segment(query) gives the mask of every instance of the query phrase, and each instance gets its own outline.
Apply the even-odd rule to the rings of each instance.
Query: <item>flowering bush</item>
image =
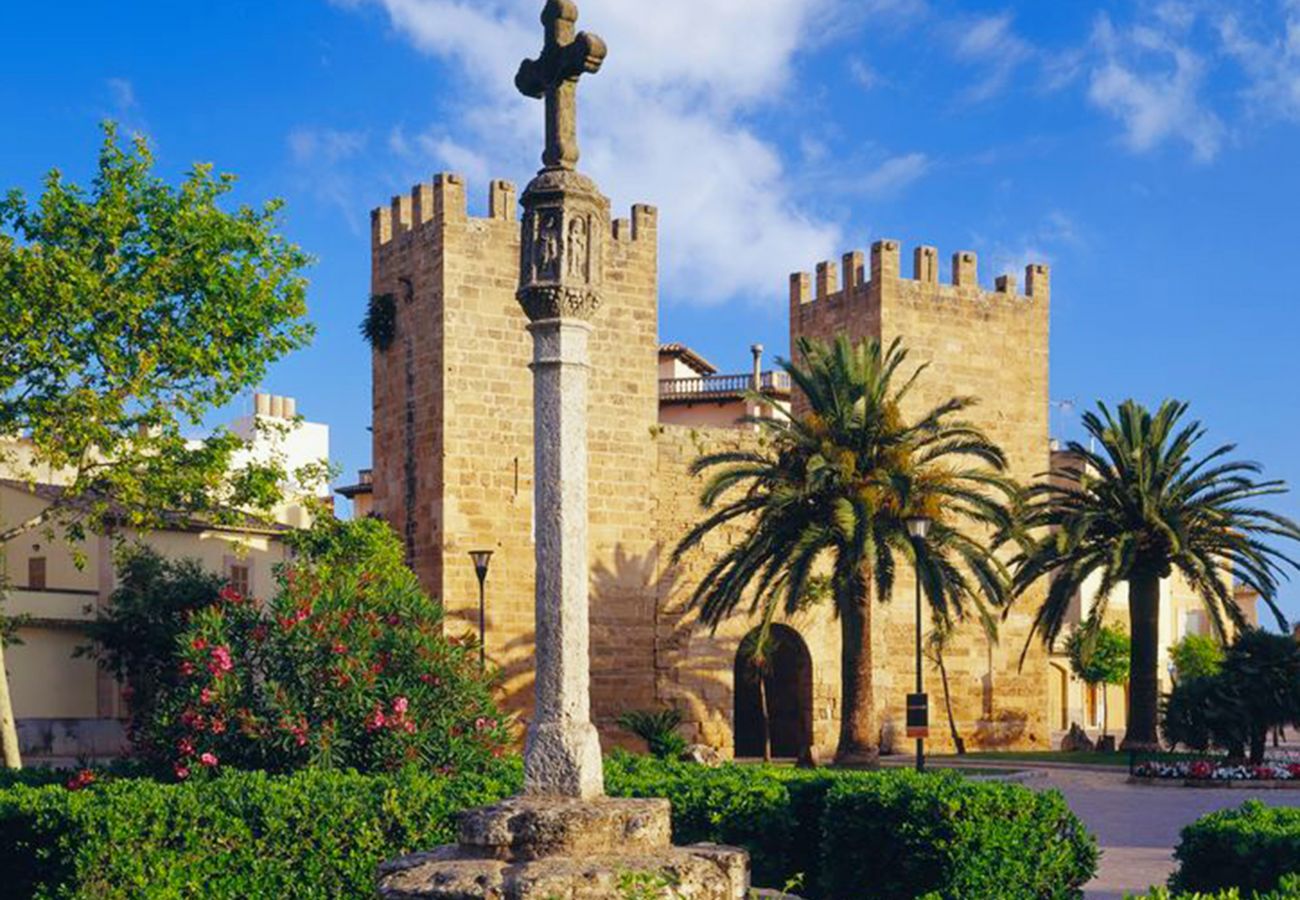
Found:
[[[1143,762],[1133,770],[1137,777],[1198,781],[1300,781],[1300,763],[1279,763],[1255,765],[1245,765],[1221,761],[1198,760],[1170,762]]]
[[[279,569],[277,595],[266,605],[224,587],[217,603],[194,611],[178,639],[174,657],[175,687],[160,698],[154,717],[137,737],[147,754],[182,780],[223,767],[285,771],[307,766],[350,767],[363,771],[392,770],[410,762],[445,771],[477,768],[504,751],[510,739],[508,723],[493,702],[491,681],[480,673],[475,646],[444,634],[441,606],[423,594],[414,575],[403,564],[400,542],[387,526],[373,519],[344,523],[327,520],[299,540],[299,556]]]

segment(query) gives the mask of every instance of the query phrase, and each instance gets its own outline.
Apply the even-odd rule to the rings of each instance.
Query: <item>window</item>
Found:
[[[33,556],[28,559],[27,587],[31,590],[45,590],[47,586],[47,575],[46,558],[42,556]]]
[[[252,596],[251,573],[250,566],[246,564],[233,564],[229,566],[228,580],[231,588],[243,598],[248,598]]]

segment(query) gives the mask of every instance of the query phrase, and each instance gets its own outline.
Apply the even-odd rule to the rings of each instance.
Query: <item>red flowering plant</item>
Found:
[[[412,763],[449,772],[479,768],[510,746],[510,724],[494,702],[492,679],[479,673],[476,645],[445,635],[441,605],[427,597],[403,561],[400,541],[387,525],[375,520],[329,521],[294,539],[297,556],[278,570],[278,594],[266,605],[224,590],[220,603],[195,611],[179,640],[176,661],[179,685],[160,709],[148,737],[152,757],[169,762],[176,777],[183,779],[226,766],[284,771],[311,765],[372,771],[391,770]]]

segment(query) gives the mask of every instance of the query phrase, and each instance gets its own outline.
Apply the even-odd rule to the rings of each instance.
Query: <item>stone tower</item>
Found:
[[[426,589],[445,603],[452,629],[477,630],[477,583],[468,550],[495,549],[487,585],[487,646],[490,659],[505,669],[508,707],[527,711],[531,703],[534,565],[532,351],[527,319],[516,296],[520,270],[520,227],[514,186],[498,180],[490,184],[486,217],[468,215],[464,181],[446,173],[372,213],[372,294],[392,298],[395,325],[391,344],[373,351],[373,469],[375,512],[390,522],[406,541],[408,556]],[[628,706],[654,705],[653,599],[649,599],[652,498],[647,482],[657,457],[649,434],[657,421],[657,214],[651,206],[635,206],[630,217],[599,222],[598,263],[603,267],[605,303],[590,348],[589,468],[593,702],[597,721],[607,721]]]
[[[830,260],[817,265],[814,272],[791,275],[789,316],[792,353],[800,337],[827,339],[844,332],[854,340],[872,337],[887,345],[897,338],[909,352],[907,371],[922,363],[928,367],[906,402],[914,413],[956,395],[977,398],[977,404],[964,416],[986,432],[1008,455],[1008,473],[1022,484],[1031,483],[1050,468],[1049,370],[1050,270],[1041,264],[1027,266],[1023,293],[1014,275],[997,276],[992,292],[980,287],[977,255],[965,250],[952,255],[949,282],[941,281],[938,249],[924,245],[913,250],[911,277],[902,274],[900,244],[890,239],[874,243],[867,258],[860,252],[845,254],[840,265]],[[1049,738],[1046,655],[1037,639],[1031,642],[1024,666],[1018,665],[1039,597],[1020,599],[992,645],[971,625],[947,659],[953,683],[962,687],[955,698],[956,713],[972,743],[992,747],[1043,742]],[[900,722],[905,686],[916,669],[909,661],[915,626],[909,604],[896,601],[885,608],[874,634],[876,659],[888,661],[876,681],[877,703],[884,719]],[[912,573],[903,571],[895,589],[896,599],[912,596]],[[932,723],[941,722],[942,712],[931,690]],[[946,741],[945,728],[931,728],[941,747]]]

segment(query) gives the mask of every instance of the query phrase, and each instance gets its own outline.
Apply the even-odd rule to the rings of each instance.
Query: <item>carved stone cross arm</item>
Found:
[[[576,33],[577,7],[573,0],[549,0],[541,16],[546,35],[544,49],[538,59],[523,61],[516,77],[516,88],[530,98],[546,98],[546,145],[543,161],[546,168],[575,169],[578,160],[576,87],[581,76],[599,71],[608,52],[603,39],[585,32]]]

